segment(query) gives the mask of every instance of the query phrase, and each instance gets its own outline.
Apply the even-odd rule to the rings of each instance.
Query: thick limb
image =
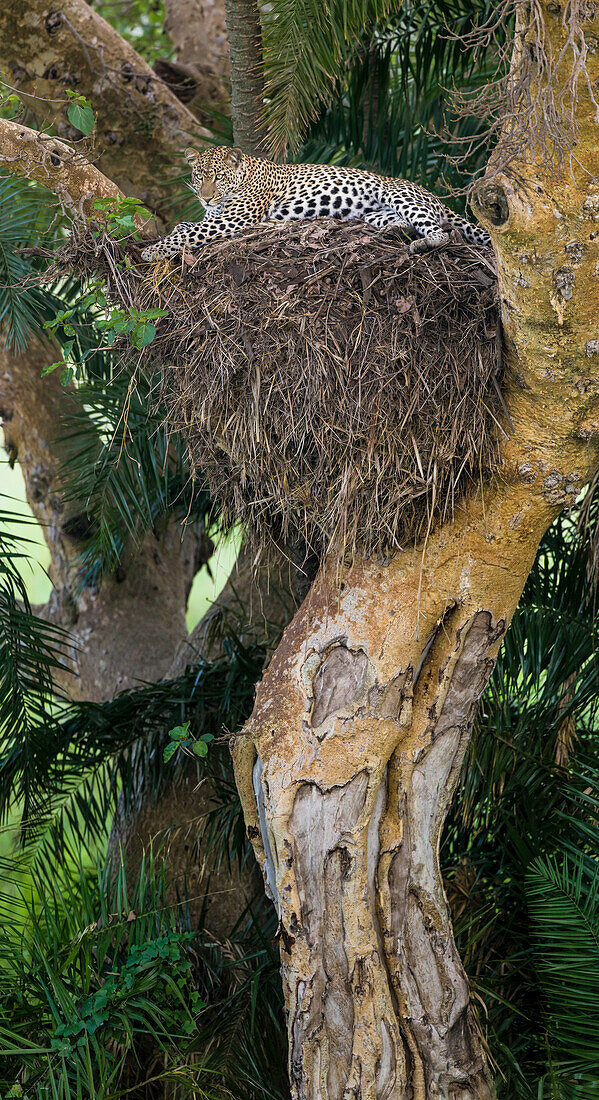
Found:
[[[248,828],[280,915],[282,967],[289,1022],[290,1068],[294,1100],[441,1100],[488,1100],[494,1093],[470,1013],[468,984],[454,944],[438,859],[439,837],[469,738],[476,705],[552,510],[544,499],[531,502],[527,486],[515,485],[486,514],[486,532],[475,535],[473,512],[458,519],[452,538],[434,536],[423,560],[421,548],[401,555],[386,566],[359,562],[342,578],[343,592],[336,592],[334,573],[321,575],[286,633],[259,688],[254,713],[234,751],[236,774]],[[519,540],[513,540],[508,521],[524,512]]]
[[[54,5],[42,0],[8,0],[0,6],[0,49],[4,80],[19,91],[25,105],[36,117],[53,126],[58,137],[73,140],[81,136],[68,119],[69,100],[64,88],[74,88],[90,98],[96,118],[96,153],[103,173],[127,194],[136,195],[151,209],[166,217],[169,193],[163,182],[180,174],[179,156],[192,135],[195,139],[212,137],[135,50],[85,0],[64,0]]]
[[[493,228],[508,362],[506,390],[512,434],[502,442],[504,464],[500,481],[462,504],[455,521],[432,532],[424,547],[409,548],[385,565],[359,561],[336,582],[335,569],[321,573],[282,640],[258,689],[254,711],[234,749],[235,770],[249,835],[279,909],[282,969],[288,1016],[293,1100],[488,1100],[493,1094],[480,1042],[470,1016],[467,982],[454,945],[438,860],[439,837],[470,734],[477,701],[490,675],[498,645],[516,606],[544,530],[558,511],[571,505],[599,465],[598,375],[596,340],[599,179],[596,106],[587,89],[579,94],[577,155],[585,170],[540,175],[538,165],[520,164],[513,179],[504,174],[482,189],[478,206]],[[547,4],[547,22],[559,56],[562,28]],[[598,79],[596,57],[588,54],[589,78]]]

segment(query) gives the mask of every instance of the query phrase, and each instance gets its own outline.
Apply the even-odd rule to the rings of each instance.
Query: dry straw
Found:
[[[290,544],[300,535],[318,555],[330,549],[336,556],[397,550],[423,537],[433,524],[452,518],[458,498],[484,483],[497,468],[503,405],[500,389],[501,361],[496,280],[489,256],[460,241],[427,255],[411,256],[402,237],[361,224],[315,221],[260,227],[204,247],[192,266],[179,261],[125,271],[122,248],[106,237],[99,248],[89,226],[77,229],[62,260],[80,271],[106,275],[112,300],[141,309],[158,305],[169,311],[145,356],[162,369],[162,395],[170,427],[185,434],[194,475],[205,480],[226,522],[241,521],[262,548],[273,541]]]

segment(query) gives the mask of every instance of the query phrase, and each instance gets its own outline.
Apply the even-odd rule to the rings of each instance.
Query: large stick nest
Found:
[[[425,535],[434,524],[452,517],[458,497],[487,481],[500,462],[498,444],[503,407],[500,389],[501,361],[496,281],[489,254],[457,240],[441,251],[412,257],[404,239],[357,222],[314,221],[261,226],[230,239],[207,244],[190,265],[179,260],[126,272],[121,264],[123,247],[105,237],[101,247],[89,228],[78,228],[61,260],[84,272],[106,274],[112,299],[140,309],[158,305],[169,311],[146,355],[162,365],[163,395],[171,428],[185,434],[193,471],[206,480],[226,522],[242,521],[261,545],[303,537],[317,554],[331,548],[339,554],[395,550]]]

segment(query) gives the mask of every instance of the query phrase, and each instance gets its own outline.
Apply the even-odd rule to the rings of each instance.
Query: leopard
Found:
[[[457,229],[467,242],[489,248],[492,240],[486,231],[450,210],[434,195],[411,181],[386,176],[364,169],[336,165],[304,163],[281,164],[247,154],[237,147],[217,146],[200,151],[192,148],[185,149],[185,158],[191,166],[191,187],[205,210],[202,222],[180,222],[169,234],[142,250],[142,261],[150,262],[174,257],[186,250],[197,253],[207,241],[225,237],[261,223],[316,218],[359,219],[381,230],[397,226],[414,236],[408,248],[414,253],[440,248],[449,242],[451,230]]]

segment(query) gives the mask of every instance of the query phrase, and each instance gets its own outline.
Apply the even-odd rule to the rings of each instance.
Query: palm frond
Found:
[[[43,239],[47,245],[55,238],[62,222],[56,198],[44,189],[28,181],[0,176],[0,342],[11,351],[23,351],[32,335],[45,340],[44,322],[53,318],[60,307],[60,299],[52,290],[38,285],[35,265],[23,251],[39,245]]]
[[[73,533],[79,552],[76,568],[81,586],[95,586],[104,574],[116,570],[125,547],[138,548],[148,531],[156,530],[166,516],[175,514],[189,522],[206,519],[210,506],[209,495],[193,482],[188,471],[186,450],[181,438],[170,436],[164,425],[160,408],[153,397],[151,382],[143,379],[133,380],[120,375],[106,384],[104,378],[90,375],[88,381],[79,386],[71,417],[63,424],[58,445],[62,466],[62,494],[76,520],[73,524]]]
[[[265,650],[258,646],[245,647],[238,640],[231,643],[227,655],[213,663],[202,662],[177,680],[165,681],[122,693],[110,702],[65,705],[50,725],[34,725],[30,738],[33,744],[29,752],[23,752],[22,723],[18,723],[7,737],[0,765],[0,793],[7,800],[35,791],[36,798],[20,804],[29,862],[50,879],[65,859],[77,860],[81,851],[93,852],[104,845],[118,799],[125,814],[141,795],[155,799],[186,765],[187,757],[165,763],[163,753],[171,727],[189,721],[195,737],[208,732],[223,742],[212,745],[209,765],[216,782],[235,791],[227,742],[229,732],[238,729],[251,710],[255,684],[261,672]],[[241,863],[248,857],[248,845],[237,795],[230,798],[226,817],[220,818],[216,832],[228,860],[231,852]]]
[[[583,1099],[599,1093],[599,861],[589,868],[588,860],[553,856],[534,859],[527,876],[526,893],[533,926],[533,948],[535,965],[543,988],[545,1014],[554,1074],[559,1078],[560,1094],[565,1100]],[[599,843],[599,827],[595,838]]]
[[[129,1090],[149,1098],[163,1096],[166,1087],[174,1100],[193,1094],[206,1100],[283,1100],[286,1094],[282,1000],[272,939],[275,929],[275,913],[261,914],[260,925],[253,916],[235,940],[220,944],[202,928],[190,928],[185,900],[177,906],[167,904],[165,867],[159,853],[143,859],[135,881],[128,881],[123,865],[99,860],[92,871],[76,865],[72,873],[56,872],[52,880],[34,878],[33,898],[22,897],[20,925],[0,902],[0,1086],[3,1095],[25,1078],[30,1100],[47,1100],[47,1096],[116,1100]]]
[[[269,152],[276,157],[284,155],[289,147],[295,149],[320,108],[329,104],[337,82],[337,75],[351,57],[362,45],[378,22],[385,19],[392,9],[392,0],[334,0],[325,6],[317,0],[274,0],[264,17],[264,61],[266,99],[265,120]]]
[[[30,521],[20,515],[3,510],[0,514],[0,743],[2,747],[0,761],[0,819],[4,818],[14,801],[20,801],[26,818],[40,809],[41,795],[33,776],[39,761],[44,755],[46,743],[56,729],[56,696],[53,680],[54,673],[65,668],[63,655],[70,636],[63,629],[33,614],[21,572],[27,561],[27,540],[21,533]]]

